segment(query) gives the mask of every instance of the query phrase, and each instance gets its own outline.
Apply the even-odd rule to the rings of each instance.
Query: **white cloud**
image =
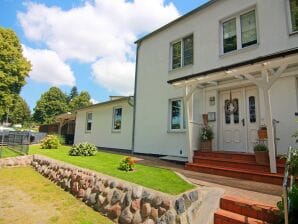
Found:
[[[90,100],[92,104],[96,104],[100,102],[92,98]]]
[[[134,76],[135,64],[131,62],[125,62],[127,61],[122,62],[113,60],[113,59],[106,58],[98,61],[92,65],[93,77],[95,81],[106,88],[110,91],[114,91],[121,94],[125,95],[129,95],[133,94],[134,80]]]
[[[139,36],[151,31],[168,22],[178,17],[179,14],[173,3],[165,4],[163,0],[136,0],[132,2],[124,0],[88,0],[81,6],[66,10],[56,7],[48,7],[42,4],[30,3],[27,6],[27,11],[22,13],[18,12],[18,18],[21,25],[27,38],[35,42],[44,44],[51,50],[55,51],[63,60],[74,59],[87,63],[93,63],[93,76],[97,82],[111,90],[123,92],[132,92],[134,71],[132,68],[135,55],[135,47],[134,42]],[[123,65],[125,70],[119,69],[119,65]]]
[[[35,49],[27,47],[24,45],[22,45],[24,54],[31,62],[32,66],[32,70],[29,75],[31,79],[40,82],[49,83],[53,85],[58,85],[56,86],[62,85],[75,86],[75,78],[71,69],[70,66],[63,62],[56,52],[50,50],[42,49]]]

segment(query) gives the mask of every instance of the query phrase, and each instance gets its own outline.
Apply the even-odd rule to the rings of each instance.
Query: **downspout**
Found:
[[[137,79],[138,63],[138,54],[140,43],[141,42],[137,42],[136,57],[135,74],[134,92],[134,100],[133,115],[133,119],[132,136],[131,153],[132,154],[134,154],[135,142],[135,133],[136,117],[136,113],[137,97]]]

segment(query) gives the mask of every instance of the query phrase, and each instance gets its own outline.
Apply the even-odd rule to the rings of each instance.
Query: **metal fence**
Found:
[[[36,144],[40,142],[46,135],[46,133],[35,133],[27,131],[3,131],[1,132],[0,133],[0,146],[4,146],[15,152],[19,154],[24,155],[28,154],[30,144]],[[1,158],[1,153],[0,156]]]

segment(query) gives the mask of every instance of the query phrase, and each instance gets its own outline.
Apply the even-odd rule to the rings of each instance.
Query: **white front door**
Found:
[[[221,130],[220,134],[221,144],[220,148],[227,151],[248,152],[252,152],[253,147],[257,139],[258,119],[258,103],[257,88],[253,87],[248,88],[236,89],[234,90],[221,92],[220,97]],[[229,104],[230,100],[232,100],[233,104]]]

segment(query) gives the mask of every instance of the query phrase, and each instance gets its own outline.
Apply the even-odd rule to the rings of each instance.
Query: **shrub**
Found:
[[[262,144],[259,144],[255,145],[253,150],[255,151],[253,152],[257,152],[266,151],[264,152],[268,151],[268,147],[266,145]]]
[[[48,135],[43,139],[41,141],[41,148],[44,149],[56,149],[61,145],[59,137],[55,135]]]
[[[200,139],[201,141],[212,140],[214,138],[214,134],[211,127],[210,126],[206,126],[202,128],[201,129],[200,135]]]
[[[289,174],[294,176],[298,176],[298,149],[296,148],[294,149],[292,149],[291,154],[290,161],[288,161],[287,165],[289,165]]]
[[[129,156],[125,157],[121,160],[119,165],[119,169],[127,172],[129,171],[133,171],[133,169],[135,165],[135,160],[133,160],[133,158]]]
[[[85,142],[86,143],[81,143],[73,145],[69,152],[69,155],[74,156],[92,156],[96,155],[97,151],[97,149],[95,145]]]

